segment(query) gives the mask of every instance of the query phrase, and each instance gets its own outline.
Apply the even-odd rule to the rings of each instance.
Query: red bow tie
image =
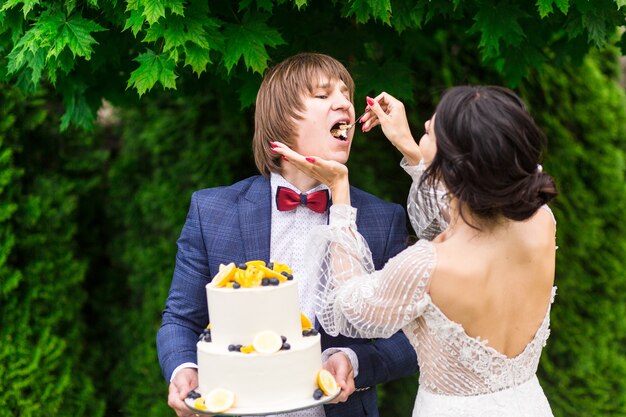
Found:
[[[279,186],[277,187],[276,200],[278,211],[290,211],[295,209],[299,205],[305,206],[317,213],[323,213],[328,209],[329,195],[328,190],[322,190],[306,194],[300,194],[286,187]]]

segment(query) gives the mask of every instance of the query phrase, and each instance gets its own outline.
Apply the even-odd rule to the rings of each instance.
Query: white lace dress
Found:
[[[324,329],[331,335],[343,334],[354,337],[389,337],[401,328],[415,348],[420,368],[419,388],[413,412],[414,417],[493,417],[497,416],[518,417],[545,417],[553,415],[536,375],[541,352],[549,335],[549,317],[551,301],[544,318],[533,339],[518,356],[510,358],[487,346],[487,341],[468,336],[461,325],[448,319],[425,291],[437,261],[435,247],[427,239],[423,239],[389,261],[382,271],[374,271],[370,252],[364,239],[355,229],[356,210],[346,205],[332,205],[329,225],[321,227],[314,235],[312,271],[321,271],[320,286],[317,295],[317,316]],[[402,166],[413,178],[408,204],[409,217],[418,236],[432,238],[448,225],[438,206],[445,208],[444,192],[431,193],[417,186],[425,166],[409,166],[403,161]],[[552,300],[557,289],[553,287]]]

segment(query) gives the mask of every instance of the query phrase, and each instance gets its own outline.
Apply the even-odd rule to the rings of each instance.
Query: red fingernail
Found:
[[[305,158],[306,160],[307,161],[311,163],[315,163],[315,159],[310,157],[307,157]]]
[[[269,143],[272,148],[276,147],[277,146],[274,142],[270,141]]]
[[[273,147],[272,146],[271,151],[275,152],[278,152],[278,150]]]
[[[369,97],[370,96],[366,97],[366,100],[369,106],[373,106],[375,103],[375,101],[371,98]]]
[[[282,159],[286,161],[288,161],[288,159],[284,156],[282,156]]]

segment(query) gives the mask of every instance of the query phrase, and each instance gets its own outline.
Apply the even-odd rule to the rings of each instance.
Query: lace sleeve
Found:
[[[407,204],[407,210],[410,221],[418,238],[423,239],[432,240],[447,228],[449,217],[449,205],[446,191],[442,185],[435,189],[425,186],[420,186],[420,180],[427,166],[422,161],[417,165],[410,165],[404,158],[401,162],[401,166],[412,178],[413,182],[410,189]]]
[[[402,252],[388,262],[382,270],[374,271],[371,254],[366,241],[356,230],[356,209],[346,205],[332,205],[329,225],[318,228],[313,237],[312,258],[318,261],[307,270],[319,272],[319,284],[316,296],[316,314],[319,321],[328,334],[335,336],[340,333],[347,336],[368,338],[389,337],[421,314],[426,306],[424,296],[435,261],[435,250],[430,242],[422,241]]]

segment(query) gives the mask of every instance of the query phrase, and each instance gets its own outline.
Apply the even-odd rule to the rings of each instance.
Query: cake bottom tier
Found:
[[[198,363],[199,391],[204,397],[214,388],[225,388],[235,393],[235,407],[250,408],[262,408],[275,405],[280,402],[291,403],[310,399],[317,388],[317,375],[322,366],[320,336],[310,336],[293,343],[290,350],[283,350],[270,354],[228,352],[223,346],[219,347],[207,342],[198,342]]]

